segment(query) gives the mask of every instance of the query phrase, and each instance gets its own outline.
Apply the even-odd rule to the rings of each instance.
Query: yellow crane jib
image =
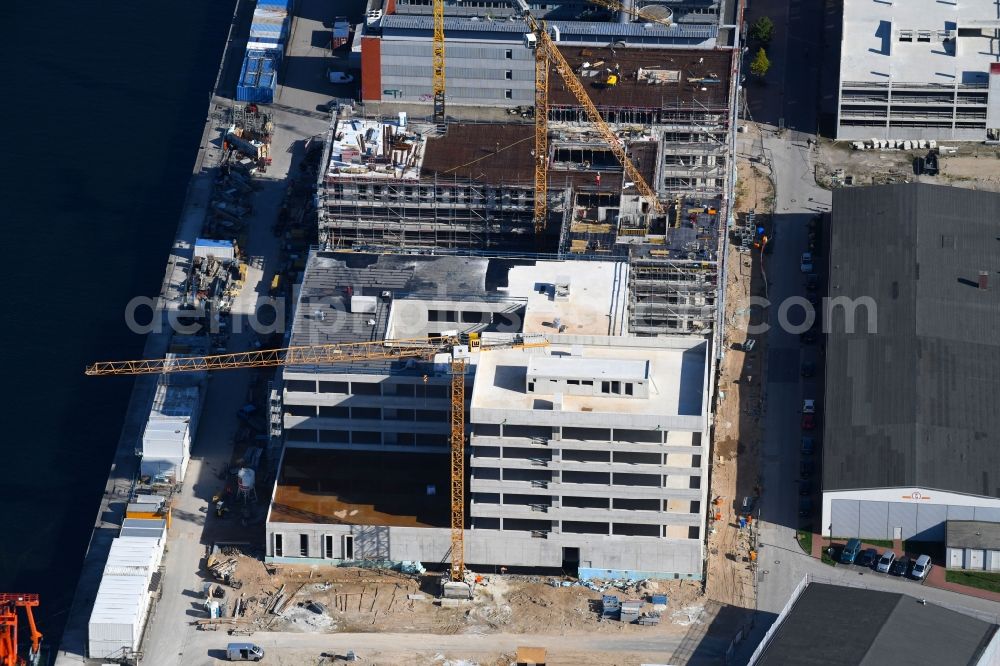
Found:
[[[442,352],[452,352],[450,367],[451,405],[450,420],[451,427],[450,450],[451,482],[450,508],[451,550],[450,579],[457,582],[464,579],[465,427],[465,385],[466,359],[458,355],[456,347],[467,344],[468,352],[544,347],[550,344],[544,335],[518,335],[484,345],[479,332],[466,335],[447,335],[421,339],[409,339],[291,347],[279,349],[214,355],[94,363],[86,368],[86,375],[134,375],[204,370],[216,370],[294,365],[313,365],[372,360],[395,360],[411,358],[429,359]]]

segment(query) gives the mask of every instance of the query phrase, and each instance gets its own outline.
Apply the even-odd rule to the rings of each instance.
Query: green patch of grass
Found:
[[[1000,573],[992,573],[977,571],[951,570],[946,570],[946,581],[993,592],[1000,593]]]
[[[891,548],[893,547],[893,540],[864,539],[862,538],[862,542],[869,545],[878,547]]]
[[[798,544],[807,555],[811,555],[812,551],[812,540],[813,536],[811,531],[802,530],[798,530],[796,534]]]
[[[836,566],[837,562],[829,555],[827,547],[822,550],[821,559],[822,563],[826,564],[830,566]]]

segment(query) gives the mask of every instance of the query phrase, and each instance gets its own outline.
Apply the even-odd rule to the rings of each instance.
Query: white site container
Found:
[[[102,577],[88,625],[88,656],[92,659],[105,659],[125,656],[129,652],[138,650],[148,612],[150,597],[147,580],[139,576],[120,576],[109,575]]]
[[[139,537],[118,537],[112,541],[111,547],[104,571],[104,575],[134,575],[141,576],[148,586],[154,573],[160,565],[165,544],[163,539]]]
[[[189,421],[192,438],[196,432],[202,406],[201,389],[195,385],[184,385],[180,383],[161,380],[156,389],[150,413],[149,420],[155,420],[161,418],[184,418]]]
[[[155,478],[159,477],[171,480],[175,483],[182,483],[190,455],[191,441],[189,424],[184,417],[159,417],[148,421],[142,439],[142,458],[140,462],[140,473]]]
[[[122,529],[120,535],[121,538],[131,537],[154,540],[159,544],[164,543],[166,536],[166,519],[150,518],[126,518],[123,522]]]
[[[168,483],[175,484],[183,482],[189,460],[189,454],[179,457],[143,457],[140,463],[140,471],[143,476],[149,476],[155,481],[163,479]]]

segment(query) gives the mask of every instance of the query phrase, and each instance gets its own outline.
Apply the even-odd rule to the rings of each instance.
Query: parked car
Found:
[[[816,417],[814,413],[807,413],[802,415],[801,426],[802,430],[812,430],[816,428]]]
[[[252,643],[230,643],[227,647],[227,657],[229,661],[260,661],[265,655],[264,650],[258,646]]]
[[[803,399],[802,414],[816,414],[816,405],[814,399]]]
[[[809,303],[816,308],[820,305],[821,299],[817,292],[813,291],[814,292],[808,292],[806,297]],[[817,310],[817,315],[819,314],[819,310]]]
[[[818,334],[815,328],[810,328],[809,330],[805,331],[800,334],[800,342],[807,344],[812,344],[816,342],[818,338]]]
[[[900,576],[906,576],[911,563],[910,558],[903,556],[894,561],[889,572],[891,575]]]
[[[878,561],[876,568],[878,572],[888,574],[896,557],[895,553],[891,550],[886,550]]]
[[[806,275],[806,286],[807,292],[813,292],[817,291],[819,284],[819,278],[817,274],[811,272]]]
[[[806,497],[801,497],[799,503],[799,517],[807,517],[811,515],[812,509],[812,502],[810,498]]]
[[[801,478],[805,479],[809,478],[812,474],[814,470],[814,466],[812,461],[805,460],[805,461],[800,462],[800,474]]]
[[[801,376],[806,378],[814,376],[816,371],[816,364],[810,361],[806,361],[801,364]]]
[[[840,562],[844,564],[853,564],[860,553],[862,544],[860,540],[855,538],[856,539],[849,539],[840,554]]]
[[[327,70],[327,77],[330,83],[337,84],[347,84],[354,81],[354,77],[343,72],[332,70]]]
[[[801,480],[799,484],[799,496],[809,496],[812,490],[812,486],[810,482],[805,480]]]
[[[929,556],[925,555],[920,555],[914,563],[911,575],[914,579],[921,580],[925,579],[933,565]]]
[[[800,269],[802,273],[811,273],[813,270],[813,258],[811,252],[805,252],[801,254],[800,265]]]
[[[813,455],[815,448],[815,438],[812,436],[802,436],[801,441],[801,446],[800,450],[803,455]]]
[[[878,550],[874,548],[867,548],[862,551],[857,558],[855,563],[860,566],[870,568],[874,566],[879,557]]]

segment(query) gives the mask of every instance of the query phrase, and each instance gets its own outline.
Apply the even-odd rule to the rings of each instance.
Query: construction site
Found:
[[[142,471],[119,495],[159,498],[156,562],[143,569],[159,591],[142,599],[129,638],[108,636],[72,654],[130,662],[220,655],[217,646],[241,637],[298,662],[433,663],[452,657],[482,664],[684,663],[695,651],[721,658],[730,638],[704,588],[719,528],[710,487],[723,262],[729,241],[732,125],[730,98],[738,56],[716,28],[661,20],[644,43],[637,23],[621,29],[625,46],[576,44],[547,29],[522,2],[508,30],[534,78],[529,103],[508,108],[504,121],[470,107],[446,115],[442,51],[434,47],[429,114],[335,99],[326,117],[306,110],[286,85],[274,86],[274,108],[253,102],[217,108],[210,122],[222,129],[205,206],[187,257],[170,265],[163,306],[202,327],[197,336],[166,336],[162,349],[139,360],[94,363],[88,375],[154,375]],[[266,310],[287,323],[263,333],[245,326]],[[355,29],[372,40],[384,14],[378,11]],[[291,19],[289,55],[302,47]],[[444,3],[434,2],[433,25],[440,27]],[[74,640],[104,621],[95,615]],[[151,538],[122,530],[114,539]],[[232,412],[237,421],[198,415]],[[561,34],[589,34],[581,23]],[[604,8],[644,18],[617,4]]]

